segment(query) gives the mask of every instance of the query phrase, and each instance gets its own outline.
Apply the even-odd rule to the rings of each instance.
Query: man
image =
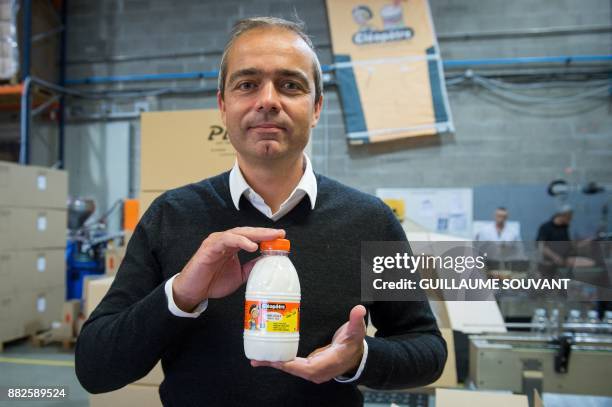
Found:
[[[380,388],[414,387],[432,382],[441,374],[446,358],[446,348],[427,303],[380,302],[360,304],[360,242],[370,240],[405,240],[405,235],[389,209],[379,200],[314,173],[303,151],[320,114],[323,100],[320,65],[309,39],[296,23],[272,18],[256,18],[238,22],[222,57],[219,81],[218,104],[231,141],[238,156],[232,171],[162,194],[145,213],[129,243],[126,256],[109,291],[83,328],[76,347],[76,372],[86,390],[96,393],[114,390],[143,377],[161,358],[165,378],[160,387],[161,400],[168,406],[262,405],[321,406],[355,406],[363,404],[357,384]],[[287,236],[292,245],[291,259],[299,273],[302,296],[298,358],[285,364],[246,360],[243,349],[244,283],[254,263],[259,242]],[[364,319],[367,309],[380,337],[366,337]]]
[[[539,227],[536,241],[541,242],[539,246],[542,254],[542,265],[547,271],[551,271],[558,267],[563,267],[567,265],[566,262],[572,253],[572,246],[569,231],[569,226],[571,222],[573,214],[572,208],[568,205],[563,205],[554,215],[550,220],[544,223]]]
[[[501,206],[496,209],[494,217],[494,223],[488,224],[480,229],[477,234],[475,240],[479,241],[498,242],[509,242],[520,241],[520,237],[516,230],[511,230],[506,224],[508,217],[508,212],[506,208]]]
[[[507,224],[508,216],[508,210],[501,206],[496,209],[494,216],[494,222],[484,225],[475,236],[475,240],[479,242],[478,246],[483,253],[487,253],[487,266],[489,270],[502,269],[500,270],[519,268],[519,262],[524,262],[526,258],[524,250],[518,230],[510,228]]]

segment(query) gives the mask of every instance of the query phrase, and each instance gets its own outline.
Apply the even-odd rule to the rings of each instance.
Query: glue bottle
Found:
[[[244,346],[245,354],[248,359],[262,361],[288,361],[296,358],[299,341],[299,325],[301,292],[297,271],[288,256],[290,248],[290,241],[285,239],[277,239],[272,241],[265,241],[260,243],[260,248],[262,255],[253,268],[249,277],[246,288],[244,318]]]

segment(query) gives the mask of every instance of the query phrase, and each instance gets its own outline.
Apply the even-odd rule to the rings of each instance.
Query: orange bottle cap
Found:
[[[276,240],[266,241],[262,241],[260,244],[260,249],[261,251],[272,250],[287,251],[287,253],[290,249],[290,241],[286,239],[274,239]]]

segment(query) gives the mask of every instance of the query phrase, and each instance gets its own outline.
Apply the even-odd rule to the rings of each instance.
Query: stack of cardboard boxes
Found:
[[[50,327],[52,321],[59,319],[65,297],[65,254],[67,215],[66,204],[68,181],[67,172],[31,166],[24,166],[0,161],[0,343],[25,336]]]

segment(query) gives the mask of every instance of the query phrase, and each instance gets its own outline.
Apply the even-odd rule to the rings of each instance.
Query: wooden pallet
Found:
[[[63,350],[71,350],[76,342],[76,337],[67,337],[64,335],[60,335],[53,329],[31,336],[31,342],[34,347],[43,347],[52,344],[61,343]]]

